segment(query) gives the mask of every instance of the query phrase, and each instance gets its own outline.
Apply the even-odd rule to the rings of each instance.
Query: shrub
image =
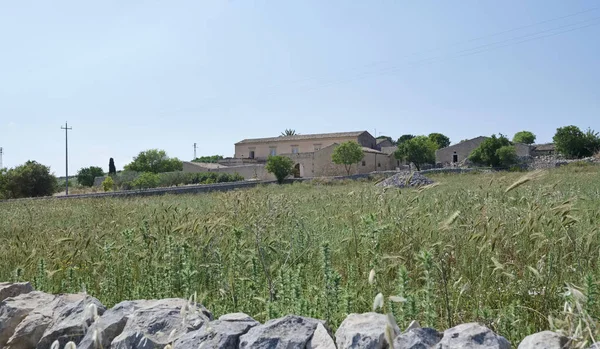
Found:
[[[500,136],[493,135],[482,142],[477,148],[473,150],[469,156],[469,160],[477,164],[490,166],[495,167],[501,165],[502,163],[497,153],[498,150],[503,147],[510,146],[510,142],[504,135],[500,134]],[[508,153],[504,154],[508,156]],[[503,151],[508,152],[508,150]]]
[[[269,156],[266,166],[266,170],[271,173],[276,177],[279,184],[282,184],[286,177],[292,174],[294,163],[290,158],[281,156]]]
[[[600,150],[600,139],[597,132],[589,129],[584,133],[576,126],[572,125],[558,128],[554,137],[553,138],[557,151],[569,158],[579,158],[591,156]]]
[[[419,171],[422,165],[435,162],[435,152],[439,145],[426,136],[416,136],[398,145],[398,149],[394,154],[397,159],[413,163]]]
[[[348,141],[341,144],[334,149],[332,156],[332,161],[336,164],[343,164],[345,168],[348,176],[350,173],[351,165],[357,163],[364,158],[364,154],[362,148],[357,142],[352,141]]]
[[[144,189],[155,188],[159,186],[160,184],[160,177],[158,174],[149,172],[143,172],[139,177],[134,180],[132,184],[133,188],[138,189]]]
[[[125,170],[140,172],[146,172],[159,173],[177,171],[181,171],[183,168],[183,164],[178,158],[169,158],[164,150],[150,149],[139,153],[130,164],[124,166]]]
[[[88,167],[82,168],[78,171],[77,176],[77,182],[83,186],[92,187],[94,183],[96,177],[100,177],[104,175],[103,169],[95,166]]]
[[[516,163],[517,161],[517,155],[516,148],[513,146],[504,146],[496,150],[496,156],[498,157],[499,163],[503,166],[508,167]]]
[[[24,165],[18,166],[7,171],[2,175],[3,188],[0,188],[4,193],[3,196],[7,198],[21,198],[30,197],[49,196],[54,193],[57,182],[56,177],[50,173],[50,168],[34,161],[27,161]]]
[[[102,183],[103,190],[106,192],[111,191],[113,190],[114,184],[112,177],[108,176]]]

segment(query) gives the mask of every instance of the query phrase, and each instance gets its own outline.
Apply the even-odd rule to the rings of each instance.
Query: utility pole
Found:
[[[62,127],[60,128],[65,130],[65,147],[66,171],[66,194],[68,197],[68,179],[69,181],[68,172],[68,131],[73,129],[71,128],[73,127],[68,127],[67,121],[64,127],[60,126]]]
[[[193,144],[194,152],[194,156],[193,160],[194,160],[197,158],[196,154],[197,156],[196,151],[197,147],[197,143],[195,143]]]
[[[3,167],[2,157],[3,155],[3,149],[4,148],[0,147],[0,171]]]

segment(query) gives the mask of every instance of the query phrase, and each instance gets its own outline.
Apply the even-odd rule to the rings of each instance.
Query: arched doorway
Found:
[[[294,166],[294,172],[293,170],[294,176],[294,178],[300,178],[304,177],[304,168],[302,164],[298,163]]]

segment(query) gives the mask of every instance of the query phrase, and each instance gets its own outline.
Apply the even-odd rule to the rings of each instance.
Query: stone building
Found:
[[[436,150],[435,156],[436,160],[436,164],[446,165],[461,162],[468,158],[472,151],[478,147],[487,137],[481,136],[468,140],[443,148]]]
[[[540,156],[545,156],[556,155],[555,146],[553,143],[548,143],[546,144],[535,144],[531,146],[531,156],[537,157]]]

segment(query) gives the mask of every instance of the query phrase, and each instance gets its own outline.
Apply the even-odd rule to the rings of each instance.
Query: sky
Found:
[[[69,174],[75,174],[80,167],[101,166],[107,171],[110,156],[119,170],[143,149],[158,148],[183,160],[192,160],[194,142],[199,155],[234,155],[234,143],[243,139],[276,136],[289,127],[302,134],[366,130],[376,136],[444,132],[453,142],[472,137],[502,133],[510,137],[519,130],[533,130],[539,143],[550,142],[557,127],[572,125],[600,130],[600,5],[597,1],[559,0],[448,1],[336,0],[269,1],[233,0],[179,1],[0,1],[0,146],[4,149],[3,167],[14,167],[32,159],[49,166],[57,176],[65,175],[65,121],[69,126]]]

